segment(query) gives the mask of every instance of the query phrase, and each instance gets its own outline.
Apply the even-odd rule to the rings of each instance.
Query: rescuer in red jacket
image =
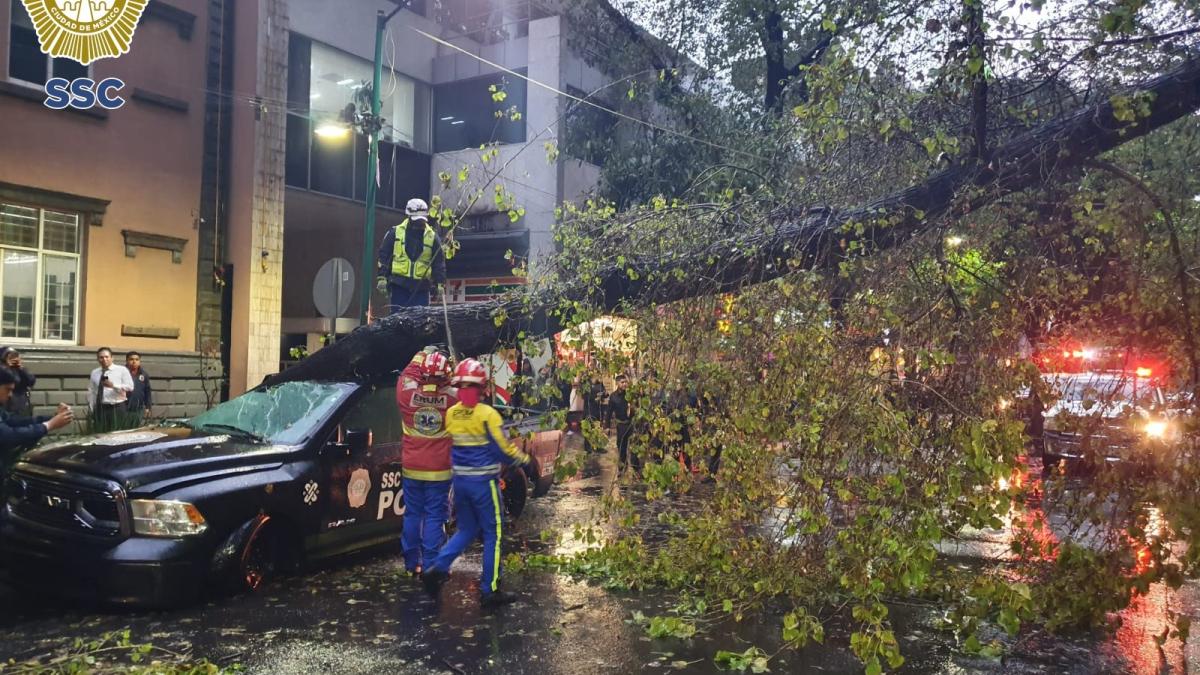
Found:
[[[436,557],[445,540],[444,526],[448,519],[451,470],[451,438],[445,428],[445,412],[458,402],[457,391],[448,384],[451,369],[448,358],[440,352],[426,353],[417,368],[411,363],[397,381],[396,400],[403,422],[402,460],[404,512],[402,538],[402,548],[407,572],[415,574]]]

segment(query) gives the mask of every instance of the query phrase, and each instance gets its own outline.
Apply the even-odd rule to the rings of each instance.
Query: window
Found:
[[[63,212],[9,203],[0,203],[0,338],[36,342],[77,342],[77,336],[81,237],[80,214]]]
[[[302,443],[316,431],[331,412],[353,392],[353,385],[345,383],[288,382],[277,386],[255,389],[219,405],[191,419],[187,424],[193,428],[202,429],[206,427],[215,432],[240,432],[260,437],[272,443],[290,445]]]
[[[436,86],[434,93],[435,103],[434,152],[445,152],[478,147],[486,143],[521,143],[525,141],[526,81],[518,77],[495,75]],[[495,94],[502,91],[504,96],[502,101],[495,101]],[[512,110],[520,113],[519,119],[513,119]]]
[[[342,423],[342,429],[368,429],[372,431],[373,442],[375,446],[401,443],[403,434],[402,421],[397,408],[395,387],[377,386],[359,400],[347,414]]]
[[[326,134],[327,127],[346,127],[343,114],[348,104],[369,105],[360,95],[373,77],[372,63],[292,33],[289,44],[289,54],[286,183],[291,186],[365,201],[368,155],[366,137],[356,131],[339,134]],[[386,124],[380,135],[377,202],[382,206],[393,207],[414,195],[427,196],[429,180],[429,127],[430,94],[428,86],[385,69],[381,85],[381,114]],[[419,183],[399,183],[398,177],[421,176]]]
[[[89,68],[69,59],[61,58],[50,59],[41,51],[34,26],[21,0],[11,0],[10,4],[11,12],[8,78],[42,87],[50,77],[61,77],[71,80],[89,75]]]

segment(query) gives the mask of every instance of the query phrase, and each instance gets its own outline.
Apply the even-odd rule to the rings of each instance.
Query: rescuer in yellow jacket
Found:
[[[488,384],[488,375],[482,364],[473,359],[466,359],[457,366],[452,383],[457,386],[460,402],[449,409],[446,415],[446,429],[452,438],[452,484],[457,532],[442,548],[438,556],[421,576],[428,590],[435,595],[446,579],[452,562],[478,537],[483,542],[483,567],[480,584],[481,605],[487,608],[514,602],[517,597],[499,589],[502,530],[502,506],[499,479],[503,464],[527,464],[531,458],[510,442],[502,432],[500,415],[494,408],[479,401]]]
[[[389,292],[390,304],[393,312],[398,307],[429,305],[430,291],[443,289],[446,279],[446,260],[449,256],[433,225],[429,224],[429,207],[423,199],[415,198],[408,201],[406,208],[407,218],[386,233],[378,253],[377,287],[380,292]]]

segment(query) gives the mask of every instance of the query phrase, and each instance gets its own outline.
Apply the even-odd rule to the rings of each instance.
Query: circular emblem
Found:
[[[22,0],[36,29],[42,51],[51,56],[69,58],[86,65],[100,58],[115,57],[128,52],[139,18],[149,0]]]
[[[370,476],[368,470],[364,468],[359,468],[352,472],[347,489],[348,500],[350,508],[359,508],[365,504],[371,485]]]
[[[442,417],[441,413],[437,408],[429,407],[423,407],[414,412],[413,418],[414,424],[414,428],[419,432],[426,435],[436,434],[442,430]]]

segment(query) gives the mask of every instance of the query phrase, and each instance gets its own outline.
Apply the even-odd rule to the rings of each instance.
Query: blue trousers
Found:
[[[427,481],[404,477],[403,482],[403,498],[405,510],[403,518],[402,548],[406,569],[412,571],[421,566],[427,565],[437,557],[439,550],[446,540],[444,525],[448,521],[450,481]]]
[[[485,596],[498,590],[501,558],[500,549],[502,536],[501,527],[501,495],[498,479],[488,480],[453,478],[455,515],[458,529],[443,548],[430,568],[448,572],[454,560],[477,538],[483,541],[483,566],[480,584],[481,594]]]
[[[404,307],[427,306],[429,303],[429,289],[423,287],[416,290],[394,285],[390,285],[390,303],[393,314],[398,307]]]

